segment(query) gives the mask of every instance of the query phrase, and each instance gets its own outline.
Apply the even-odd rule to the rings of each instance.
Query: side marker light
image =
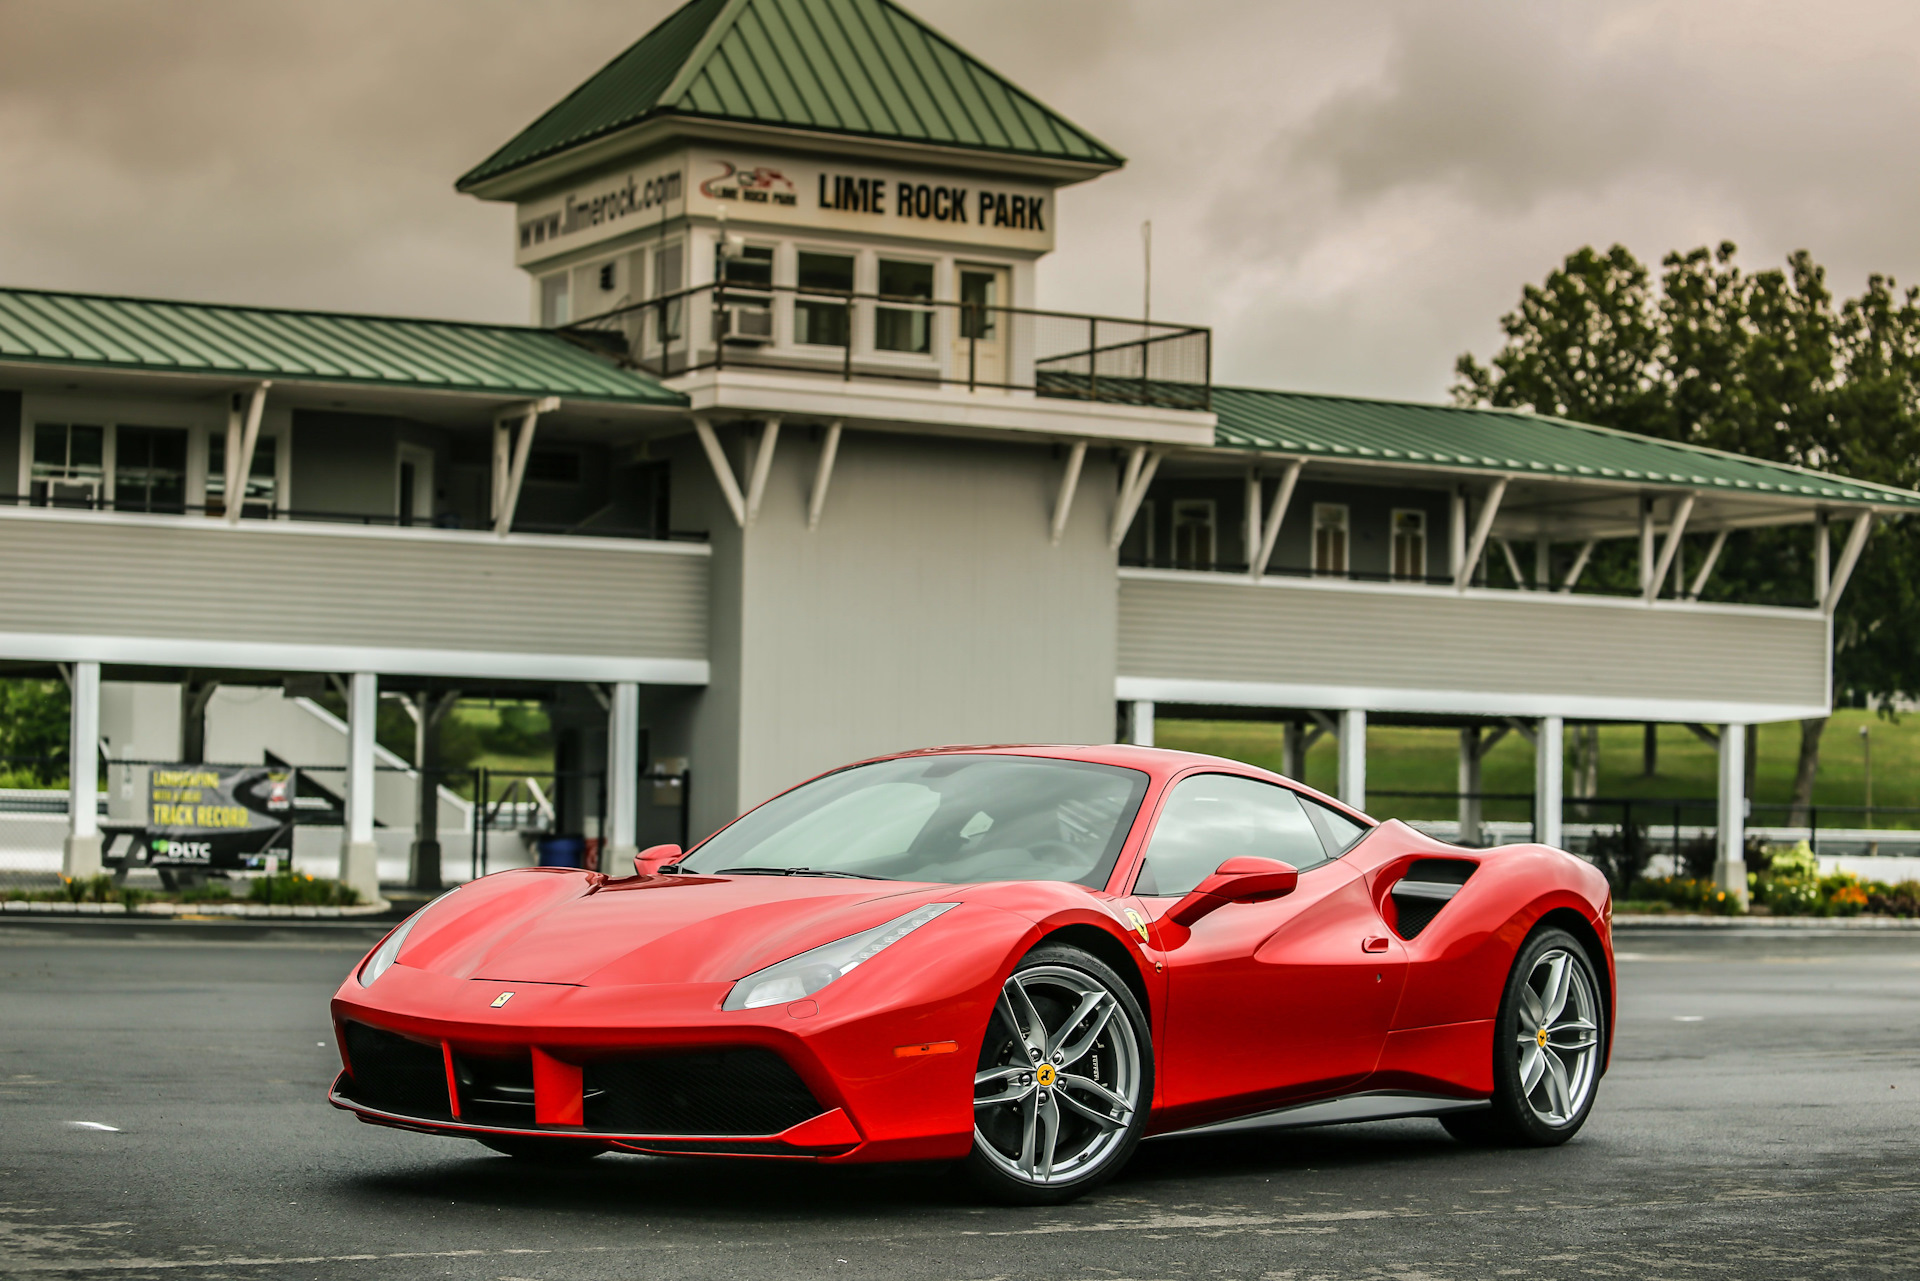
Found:
[[[958,1046],[956,1041],[943,1041],[896,1047],[893,1052],[896,1057],[904,1058],[946,1054],[957,1052]]]

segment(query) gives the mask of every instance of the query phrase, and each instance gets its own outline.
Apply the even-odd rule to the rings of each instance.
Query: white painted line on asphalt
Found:
[[[70,1121],[66,1123],[71,1127],[95,1131],[116,1133],[121,1132],[118,1127],[91,1121]]]
[[[1675,1021],[1686,1023],[1691,1023],[1703,1021],[1704,1016],[1673,1016]]]

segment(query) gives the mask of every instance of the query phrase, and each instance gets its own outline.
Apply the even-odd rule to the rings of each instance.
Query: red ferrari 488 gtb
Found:
[[[1609,1055],[1615,996],[1608,885],[1591,865],[1547,846],[1462,849],[1365,816],[1279,776],[1223,759],[1127,746],[946,748],[865,762],[813,779],[752,810],[694,848],[645,851],[631,877],[550,868],[500,872],[443,895],[395,928],[342,984],[331,1005],[345,1066],[329,1097],[367,1122],[471,1139],[513,1156],[562,1161],[612,1150],[849,1162],[960,1160],[989,1194],[1018,1202],[1064,1202],[1113,1175],[1144,1137],[1431,1115],[1467,1142],[1539,1145],[1564,1143],[1586,1120]]]

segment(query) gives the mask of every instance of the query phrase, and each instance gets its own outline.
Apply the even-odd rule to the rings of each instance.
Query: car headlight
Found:
[[[449,890],[415,912],[388,935],[363,964],[358,975],[361,986],[370,986],[395,963],[400,950],[411,931],[433,906],[456,890],[457,885],[454,890]]]
[[[876,927],[804,952],[744,977],[734,985],[723,1004],[723,1010],[750,1009],[789,1002],[813,994],[959,903],[937,903],[924,906]]]

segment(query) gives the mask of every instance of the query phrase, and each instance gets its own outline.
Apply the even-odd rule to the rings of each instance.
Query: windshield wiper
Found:
[[[743,874],[752,875],[814,876],[857,879],[889,880],[893,878],[837,870],[815,869],[804,867],[785,868],[744,866],[720,869],[715,875]]]

